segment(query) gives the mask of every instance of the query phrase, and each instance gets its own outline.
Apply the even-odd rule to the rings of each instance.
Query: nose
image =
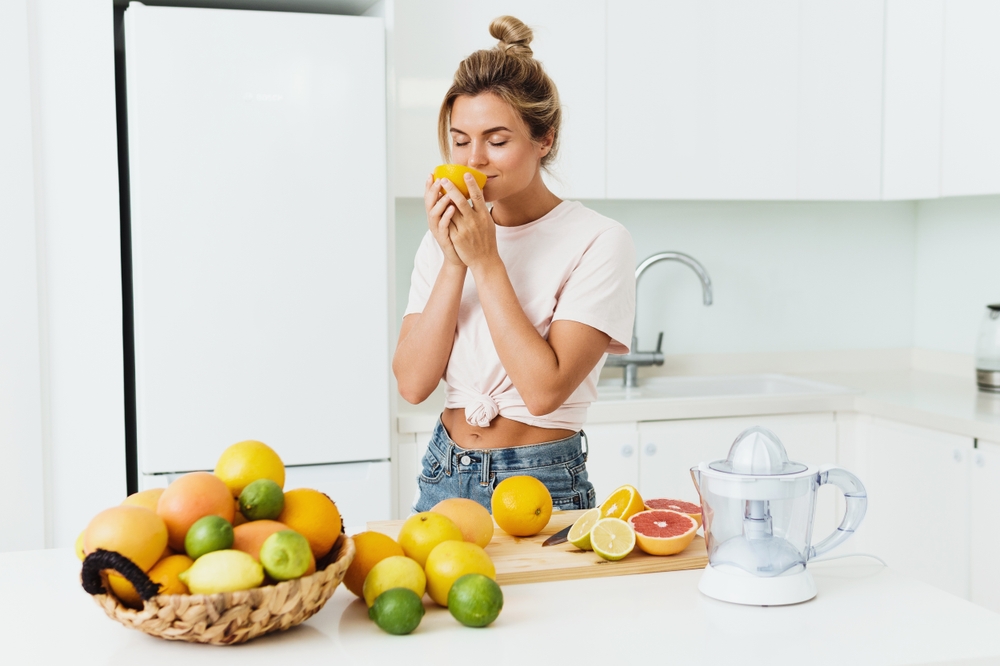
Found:
[[[486,151],[486,142],[480,141],[473,141],[467,164],[468,166],[476,168],[486,165],[488,163],[488,159]]]

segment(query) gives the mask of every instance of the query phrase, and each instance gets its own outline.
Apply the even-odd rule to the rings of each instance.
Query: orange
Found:
[[[463,575],[474,573],[482,574],[494,580],[496,576],[495,566],[487,553],[477,544],[466,542],[448,541],[440,544],[432,550],[427,558],[425,569],[427,580],[427,593],[438,605],[447,607],[448,595],[454,582]]]
[[[403,523],[398,536],[398,541],[406,556],[417,562],[422,568],[425,564],[428,556],[433,549],[442,542],[449,541],[463,542],[462,532],[453,521],[441,514],[429,511],[412,515]]]
[[[213,473],[225,483],[234,498],[238,498],[244,487],[253,481],[264,478],[272,480],[283,488],[285,480],[285,467],[277,453],[267,445],[255,440],[247,440],[229,446],[221,455]]]
[[[553,505],[551,496],[545,485],[534,477],[522,475],[509,477],[498,484],[491,499],[493,516],[498,526],[512,536],[524,537],[536,535],[547,525],[551,516]]]
[[[189,556],[179,554],[166,556],[154,565],[147,574],[152,581],[160,585],[159,594],[189,594],[188,587],[177,577],[180,573],[187,570],[194,562]],[[143,601],[134,587],[128,580],[116,573],[108,572],[108,581],[111,591],[125,606],[135,609],[143,608]]]
[[[365,579],[370,571],[378,562],[391,556],[405,556],[403,549],[397,542],[387,535],[373,531],[365,531],[353,536],[356,552],[353,560],[345,573],[343,581],[346,588],[358,597],[363,596],[363,587]]]
[[[446,164],[435,167],[433,174],[434,179],[446,179],[452,182],[467,199],[471,196],[464,178],[466,173],[471,173],[479,188],[483,188],[487,180],[487,176],[476,169],[457,164]]]
[[[627,484],[616,489],[599,507],[601,518],[617,518],[626,522],[633,515],[645,510],[644,502],[637,489]]]
[[[121,505],[131,505],[143,507],[155,512],[157,508],[158,501],[164,490],[163,488],[154,488],[135,493],[127,497],[122,501]]]
[[[157,505],[157,514],[165,521],[169,536],[169,546],[178,552],[185,552],[184,538],[191,525],[199,519],[209,515],[217,515],[232,523],[235,511],[233,500],[227,487],[219,478],[208,472],[193,472],[182,476],[173,481],[161,495]]]
[[[129,559],[144,571],[148,571],[157,561],[167,545],[167,528],[162,519],[150,510],[135,506],[116,506],[98,513],[88,525],[84,539],[84,551],[88,555],[98,549],[102,549],[117,552]]]
[[[435,505],[430,511],[442,514],[449,518],[459,527],[465,541],[477,544],[480,548],[484,548],[491,542],[494,532],[494,522],[488,510],[474,500],[463,498],[448,498]]]
[[[342,520],[336,504],[326,495],[316,490],[304,488],[290,490],[284,494],[284,507],[277,521],[305,536],[315,557],[319,559],[326,555],[331,549],[342,530]]]
[[[139,609],[143,608],[143,601],[131,583],[119,574],[108,572],[107,578],[108,586],[115,597],[117,597],[122,604],[130,608]]]
[[[234,517],[233,526],[235,527],[243,524],[248,522],[241,512],[239,508],[239,500],[235,498],[234,503]]]

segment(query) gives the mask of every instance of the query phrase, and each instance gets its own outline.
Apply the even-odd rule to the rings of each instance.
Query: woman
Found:
[[[492,21],[489,32],[500,42],[494,49],[475,52],[461,63],[439,113],[439,139],[444,159],[480,170],[489,177],[482,189],[467,175],[471,204],[450,181],[427,178],[425,200],[429,229],[416,255],[409,299],[392,365],[402,397],[413,404],[425,401],[443,377],[447,386],[445,408],[424,456],[414,511],[426,511],[446,497],[468,497],[488,508],[494,487],[507,476],[534,475],[549,488],[555,509],[591,508],[595,503],[594,490],[587,477],[581,429],[589,405],[596,397],[596,383],[606,353],[627,353],[633,324],[635,252],[629,234],[621,225],[576,203],[559,200],[544,184],[540,171],[556,156],[561,112],[556,87],[531,54],[531,31],[517,19],[507,16]]]

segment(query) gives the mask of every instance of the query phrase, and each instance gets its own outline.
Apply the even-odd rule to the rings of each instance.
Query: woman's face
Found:
[[[495,202],[523,191],[539,175],[541,158],[551,149],[551,138],[538,143],[532,140],[522,119],[505,101],[490,92],[473,96],[462,95],[454,100],[451,115],[452,162],[474,168],[486,174],[488,179],[483,189],[486,201]]]

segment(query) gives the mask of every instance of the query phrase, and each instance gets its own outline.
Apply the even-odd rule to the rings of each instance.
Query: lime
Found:
[[[400,587],[387,590],[378,596],[369,610],[369,617],[381,628],[390,634],[399,635],[409,634],[419,625],[425,612],[421,598],[411,589]]]
[[[567,536],[567,540],[576,547],[582,550],[593,550],[591,543],[590,534],[593,527],[600,518],[600,508],[593,508],[583,513],[572,526]]]
[[[268,575],[277,581],[289,580],[301,577],[308,569],[312,560],[312,552],[307,539],[299,533],[293,530],[281,530],[267,537],[261,546],[259,555],[260,561]]]
[[[385,558],[374,565],[367,575],[363,587],[363,596],[369,608],[373,605],[377,597],[387,590],[398,587],[404,587],[413,591],[418,597],[422,597],[426,590],[427,579],[424,571],[419,564],[410,557],[396,555]]]
[[[284,494],[281,486],[272,480],[264,478],[256,480],[247,485],[239,495],[239,510],[248,521],[260,520],[275,520],[281,513],[284,507]]]
[[[602,518],[595,524],[590,533],[590,538],[593,549],[599,556],[606,560],[616,561],[622,559],[632,552],[636,542],[636,537],[633,528],[624,521],[617,518]]]
[[[194,522],[188,530],[185,536],[184,543],[185,550],[189,557],[196,560],[203,555],[215,551],[228,549],[232,547],[234,539],[233,527],[226,519],[216,515],[209,515],[201,518]]]
[[[197,559],[191,567],[177,575],[178,579],[185,584],[192,594],[210,594],[243,590],[257,587],[263,582],[264,574],[262,567],[249,554],[235,550],[219,550],[208,553]]]
[[[495,621],[503,607],[503,594],[498,584],[492,579],[482,574],[472,573],[460,577],[453,584],[448,595],[448,608],[452,615],[463,625],[471,627],[484,627]]]

